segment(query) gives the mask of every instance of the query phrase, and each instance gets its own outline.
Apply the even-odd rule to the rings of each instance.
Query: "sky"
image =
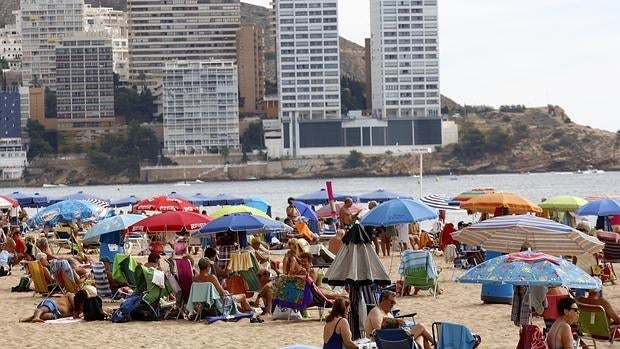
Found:
[[[618,103],[620,96],[620,0],[439,0],[440,83],[441,93],[461,104],[498,106],[509,104],[521,104],[532,106],[560,105],[575,123],[615,132],[620,129],[620,110]],[[340,36],[362,45],[370,33],[369,16],[369,0],[338,0]],[[241,0],[248,3],[269,7],[269,0]]]

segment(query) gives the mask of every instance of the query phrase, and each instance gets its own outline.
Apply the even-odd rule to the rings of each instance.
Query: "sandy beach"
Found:
[[[35,305],[42,299],[38,295],[34,297],[32,292],[20,293],[11,293],[10,288],[18,284],[20,276],[25,272],[18,267],[13,270],[13,275],[0,278],[0,325],[3,330],[3,343],[23,348],[65,348],[78,347],[87,348],[119,348],[123,347],[140,348],[277,348],[292,344],[322,345],[322,331],[324,323],[318,321],[319,316],[316,308],[309,311],[310,318],[299,321],[276,321],[266,318],[264,323],[251,324],[246,318],[236,323],[218,322],[210,325],[182,320],[154,322],[134,322],[119,324],[108,322],[84,322],[68,324],[41,324],[19,323],[18,319],[31,315]],[[444,267],[439,277],[444,293],[435,300],[428,292],[422,291],[416,296],[398,297],[397,306],[404,312],[417,312],[416,321],[429,326],[435,321],[451,321],[463,323],[483,338],[481,348],[515,348],[518,341],[518,328],[510,322],[510,305],[483,305],[480,299],[480,285],[462,284],[451,281],[452,268],[445,265],[442,257],[435,257],[438,265]],[[617,308],[620,304],[620,286],[605,286],[605,296]],[[399,257],[381,258],[389,272],[393,280],[399,279],[397,273]],[[598,348],[610,348],[619,346],[598,341]],[[542,324],[542,319],[536,319],[535,323]],[[620,270],[620,265],[615,265],[616,270]]]

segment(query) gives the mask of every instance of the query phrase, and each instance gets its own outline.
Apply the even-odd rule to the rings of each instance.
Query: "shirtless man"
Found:
[[[294,198],[290,197],[287,199],[288,205],[286,208],[286,211],[287,217],[293,221],[297,220],[300,216],[301,215],[299,211],[294,204]]]
[[[588,290],[588,297],[581,297],[577,299],[578,302],[590,305],[598,305],[602,306],[605,310],[606,315],[610,323],[611,324],[616,325],[620,324],[620,312],[614,309],[610,302],[604,298],[599,290]],[[620,330],[618,330],[617,335],[620,335]]]
[[[218,280],[216,276],[215,276],[210,273],[211,269],[211,262],[208,258],[204,257],[199,260],[198,265],[200,270],[199,274],[195,275],[192,280],[194,282],[208,282],[212,283],[218,292],[221,297],[224,297],[231,294],[223,288]],[[246,298],[245,294],[234,295],[235,302],[239,305],[239,311],[244,312],[252,312],[253,310]]]
[[[269,271],[265,269],[260,269],[257,275],[261,289],[256,299],[256,303],[257,307],[260,303],[261,298],[264,305],[264,312],[260,315],[271,315],[273,306],[273,293],[271,275]]]
[[[391,310],[396,303],[395,299],[396,293],[389,291],[384,291],[380,294],[379,302],[368,314],[364,327],[367,336],[371,336],[375,331],[384,327],[384,323],[395,322],[399,322],[398,327],[404,326],[405,322],[401,319],[395,319],[391,311]],[[411,335],[416,341],[421,338],[423,343],[424,349],[428,349],[432,348],[433,338],[432,334],[428,331],[424,325],[419,323],[409,330]]]
[[[340,227],[345,229],[349,227],[354,224],[358,217],[359,213],[360,212],[353,214],[351,210],[353,203],[352,198],[345,198],[344,204],[341,208],[339,212],[339,219]]]
[[[74,294],[69,292],[64,295],[59,297],[47,298],[37,305],[33,315],[27,318],[21,319],[20,322],[43,322],[47,320],[52,320],[72,316],[77,319],[82,311],[81,306],[88,295],[85,290],[80,290]],[[79,304],[78,308],[75,304]]]

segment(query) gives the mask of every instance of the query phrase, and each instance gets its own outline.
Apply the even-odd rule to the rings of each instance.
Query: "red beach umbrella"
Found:
[[[212,220],[210,217],[201,214],[190,212],[169,211],[169,212],[162,213],[145,218],[131,225],[127,229],[128,232],[145,232],[149,233],[170,232],[178,232],[184,230],[188,232],[192,232],[197,230]]]
[[[190,202],[186,200],[180,198],[167,196],[158,196],[139,201],[133,207],[133,211],[158,211],[162,212],[171,211],[177,211],[192,212],[199,213],[199,208],[195,206]]]

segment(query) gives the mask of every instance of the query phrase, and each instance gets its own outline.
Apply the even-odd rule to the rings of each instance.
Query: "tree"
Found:
[[[361,152],[353,150],[351,150],[345,161],[345,166],[348,168],[355,168],[362,167],[364,164],[364,156]]]
[[[366,101],[364,95],[364,87],[362,83],[358,81],[352,79],[342,75],[340,82],[341,86],[341,111],[344,115],[350,110],[361,110],[365,109]]]
[[[45,116],[49,118],[56,118],[57,116],[57,99],[56,92],[46,87],[45,89],[44,96],[45,112]]]
[[[4,57],[0,57],[0,69],[9,69],[9,64],[8,62]]]
[[[260,121],[250,123],[247,130],[243,134],[240,139],[241,144],[243,152],[250,152],[253,150],[260,150],[264,149],[264,134],[263,125],[261,121]]]
[[[43,125],[39,122],[30,118],[27,122],[26,130],[30,139],[30,145],[27,154],[27,158],[30,160],[40,155],[50,154],[53,153],[53,149],[49,142],[46,139],[46,131]]]

